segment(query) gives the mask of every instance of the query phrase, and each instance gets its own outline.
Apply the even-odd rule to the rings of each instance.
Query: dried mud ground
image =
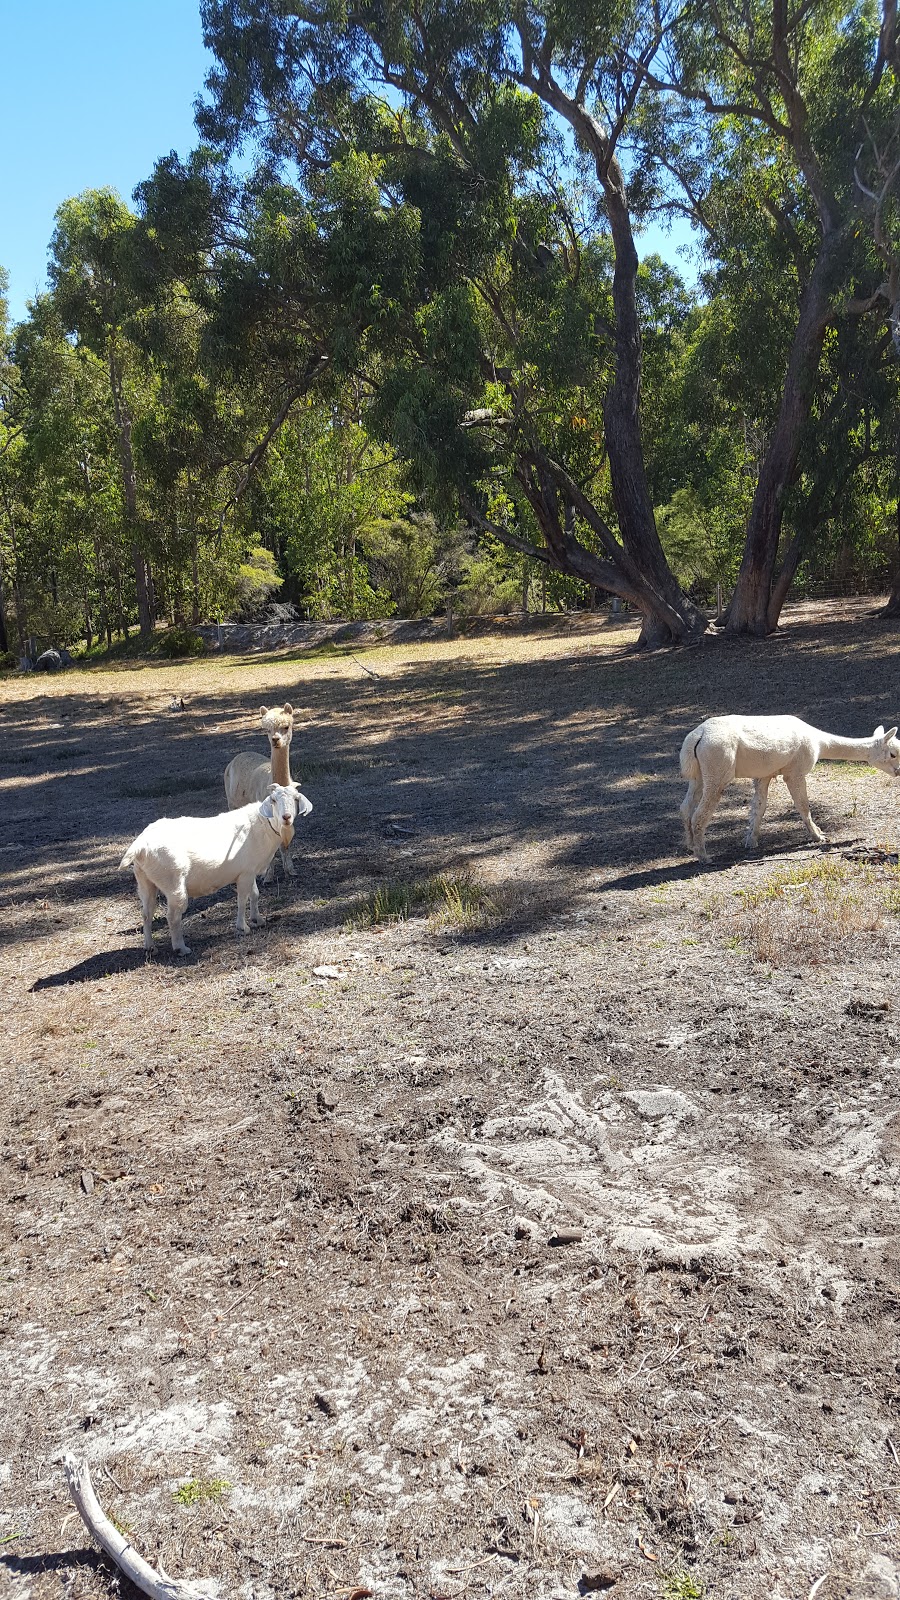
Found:
[[[680,847],[677,755],[683,733],[712,710],[788,710],[852,735],[900,718],[897,632],[865,608],[795,608],[774,640],[645,657],[628,652],[629,634],[584,619],[454,641],[65,674],[4,682],[0,731],[0,1084],[0,1589],[30,1600],[107,1596],[118,1587],[68,1502],[60,1466],[64,1450],[88,1458],[103,1505],[144,1555],[179,1578],[209,1576],[225,1596],[566,1597],[577,1595],[879,1600],[900,1596],[900,1014],[895,987],[900,938],[900,787],[868,769],[822,766],[811,780],[812,807],[833,846],[810,849],[781,784],[774,786],[761,859],[740,852],[747,786],[734,785],[709,832],[714,865],[701,871]],[[222,768],[240,744],[259,745],[258,706],[290,698],[299,711],[292,761],[315,808],[295,840],[297,882],[262,891],[268,925],[238,939],[231,891],[189,908],[190,961],[171,958],[162,920],[153,957],[144,959],[132,879],[116,869],[125,844],[154,816],[220,810]],[[404,923],[365,926],[365,897],[431,882],[431,902]]]

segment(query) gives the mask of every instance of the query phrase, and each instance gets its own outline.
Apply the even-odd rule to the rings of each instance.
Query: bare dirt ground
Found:
[[[8,681],[0,689],[0,1028],[3,1038],[0,1203],[0,1588],[30,1600],[98,1600],[116,1587],[68,1505],[59,1464],[64,1449],[88,1457],[102,1501],[141,1552],[179,1577],[214,1576],[224,1596],[559,1597],[883,1600],[900,1595],[900,1009],[898,1005],[900,788],[872,770],[821,767],[811,781],[813,809],[833,848],[810,849],[781,785],[774,786],[761,860],[740,852],[747,792],[734,785],[709,833],[714,867],[701,871],[680,847],[677,755],[683,733],[712,710],[788,710],[855,735],[900,715],[897,631],[845,606],[794,608],[775,640],[647,657],[628,653],[629,633],[586,622],[470,639],[272,660],[236,658]],[[190,960],[173,960],[162,920],[152,959],[142,952],[133,880],[116,869],[125,844],[154,816],[220,810],[222,768],[240,744],[257,744],[258,705],[289,699],[300,709],[292,763],[316,809],[296,837],[297,883],[262,892],[268,926],[237,939],[232,891],[189,908]],[[407,922],[366,926],[365,897],[416,885],[424,904]]]

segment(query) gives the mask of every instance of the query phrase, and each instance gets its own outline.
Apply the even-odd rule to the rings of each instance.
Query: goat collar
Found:
[[[269,801],[263,802],[263,813],[269,825],[280,838],[282,830],[279,820],[275,817],[271,809],[266,809],[271,806]]]

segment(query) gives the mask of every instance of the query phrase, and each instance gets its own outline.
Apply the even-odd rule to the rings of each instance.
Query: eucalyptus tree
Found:
[[[660,43],[646,76],[662,98],[646,122],[648,148],[679,184],[679,201],[704,231],[710,255],[752,295],[763,260],[769,275],[767,290],[759,296],[758,335],[745,343],[743,360],[752,365],[764,351],[776,381],[765,416],[766,437],[746,526],[744,552],[728,616],[729,630],[763,635],[774,627],[788,589],[796,547],[789,541],[782,571],[777,570],[785,518],[815,416],[821,362],[830,332],[852,316],[884,320],[892,315],[892,296],[877,254],[875,234],[860,227],[859,158],[867,131],[891,121],[897,86],[886,66],[874,8],[813,0],[792,8],[783,0],[692,0],[656,15]]]
[[[641,329],[637,303],[638,264],[621,149],[647,68],[628,64],[622,40],[652,55],[658,41],[637,6],[448,4],[331,7],[270,0],[210,0],[202,7],[206,36],[220,63],[207,80],[211,98],[198,117],[202,134],[228,155],[245,145],[256,149],[264,176],[281,180],[278,286],[294,274],[292,306],[325,281],[345,321],[328,354],[339,363],[376,353],[380,368],[372,417],[413,465],[419,485],[449,486],[476,524],[537,560],[630,599],[643,614],[646,642],[698,637],[706,620],[678,588],[656,531],[640,436]],[[591,227],[573,224],[574,208],[564,192],[572,159],[559,130],[565,124],[592,176]],[[329,260],[330,278],[308,278],[315,250]],[[308,257],[303,290],[295,274],[300,240]],[[606,248],[592,237],[603,226]]]
[[[63,203],[57,213],[48,271],[54,302],[66,328],[105,363],[119,451],[122,498],[134,572],[141,634],[148,636],[152,630],[154,615],[153,582],[139,515],[138,484],[132,437],[135,402],[127,327],[141,304],[134,283],[133,266],[136,217],[111,189],[90,190]]]

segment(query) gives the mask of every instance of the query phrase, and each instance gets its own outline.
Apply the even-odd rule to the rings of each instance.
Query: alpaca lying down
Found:
[[[811,838],[820,843],[828,842],[811,817],[805,780],[820,759],[866,763],[892,776],[900,775],[900,747],[896,726],[887,731],[880,725],[869,738],[845,738],[822,732],[791,715],[767,716],[722,715],[709,718],[685,736],[680,755],[681,774],[688,779],[688,789],[680,809],[687,847],[702,861],[708,860],[705,844],[706,829],[726,787],[736,778],[751,778],[754,788],[745,843],[747,849],[757,847],[760,824],[766,808],[769,786],[773,778],[781,775]]]
[[[249,899],[250,923],[259,924],[257,875],[269,865],[276,851],[291,844],[296,817],[310,814],[312,805],[296,786],[271,785],[266,799],[208,818],[161,818],[144,829],[122,858],[120,869],[133,868],[143,912],[144,948],[152,949],[152,923],[158,893],[164,893],[172,947],[178,953],[190,954],[184,939],[182,920],[189,900],[235,883],[237,892],[237,932],[249,933],[246,910]]]

